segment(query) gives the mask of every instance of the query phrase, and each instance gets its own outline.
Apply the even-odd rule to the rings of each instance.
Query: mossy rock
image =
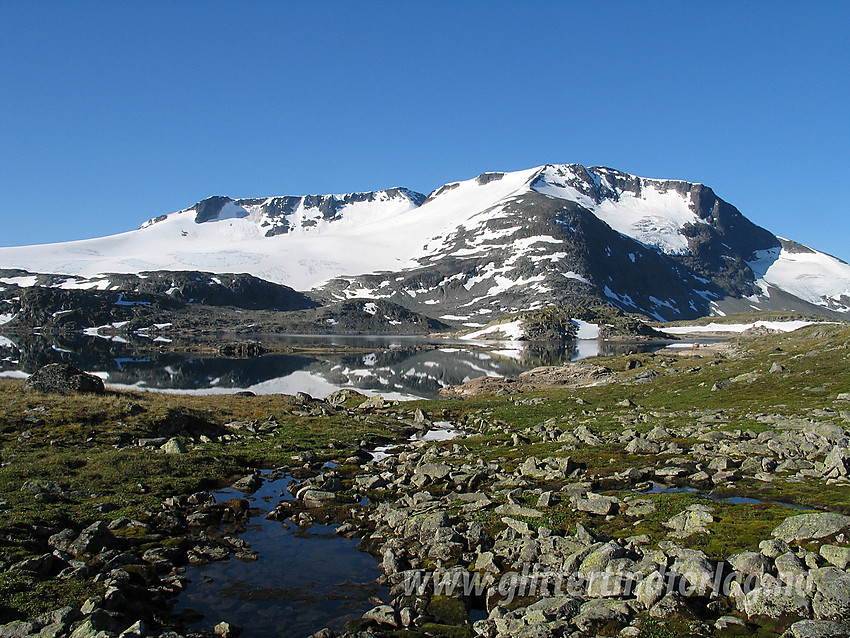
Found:
[[[414,631],[408,630],[399,631],[393,634],[399,638],[423,638],[437,636],[444,638],[473,638],[475,635],[471,627],[455,626],[436,623],[426,623],[419,629]]]
[[[443,624],[455,626],[469,624],[469,614],[465,603],[462,599],[451,598],[447,596],[433,596],[428,606],[427,611],[439,624]]]

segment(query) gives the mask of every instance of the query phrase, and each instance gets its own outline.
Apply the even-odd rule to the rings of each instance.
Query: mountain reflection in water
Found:
[[[159,349],[147,339],[109,339],[79,335],[30,335],[0,336],[0,376],[19,377],[49,363],[67,363],[99,375],[111,387],[198,393],[224,393],[248,390],[261,394],[305,392],[319,399],[342,387],[353,388],[368,395],[379,394],[391,399],[435,398],[440,388],[461,383],[480,376],[515,376],[528,369],[596,356],[651,351],[663,347],[663,343],[578,341],[561,343],[507,342],[475,346],[464,342],[405,337],[339,336],[252,336],[252,340],[268,348],[326,348],[326,352],[286,354],[268,354],[247,358],[234,358],[213,354],[195,354]],[[223,336],[217,343],[234,342],[245,337]],[[358,353],[344,350],[357,347]]]

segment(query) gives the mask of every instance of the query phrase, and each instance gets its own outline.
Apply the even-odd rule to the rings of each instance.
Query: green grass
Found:
[[[8,622],[16,618],[32,618],[60,607],[78,605],[89,597],[103,593],[103,587],[90,581],[76,580],[63,581],[39,579],[18,571],[0,573],[0,622]]]

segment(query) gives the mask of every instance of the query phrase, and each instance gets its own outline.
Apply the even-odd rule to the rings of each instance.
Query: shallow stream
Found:
[[[243,638],[303,638],[325,627],[339,631],[348,620],[357,618],[387,597],[387,590],[374,582],[381,572],[375,558],[357,549],[358,540],[343,538],[335,533],[336,526],[314,524],[308,527],[299,527],[292,523],[267,520],[264,516],[281,500],[293,500],[286,489],[291,477],[276,480],[265,480],[260,488],[248,498],[252,507],[264,510],[251,518],[246,532],[239,536],[259,555],[256,561],[245,562],[232,557],[200,567],[187,567],[186,576],[192,581],[175,603],[175,612],[191,615],[203,614],[203,620],[188,624],[189,628],[211,631],[218,622],[225,621],[243,627]],[[218,502],[244,497],[243,493],[231,488],[214,493]]]
[[[241,626],[243,638],[303,638],[325,627],[340,631],[347,621],[361,617],[364,612],[389,600],[387,589],[375,583],[381,572],[375,557],[356,548],[359,539],[347,539],[335,533],[336,525],[314,524],[308,527],[300,527],[289,521],[281,522],[265,519],[266,514],[281,500],[295,501],[286,488],[293,479],[287,475],[282,478],[265,471],[263,483],[257,491],[247,497],[252,507],[262,511],[252,516],[245,533],[239,535],[257,555],[257,560],[245,562],[232,557],[200,567],[187,567],[186,576],[192,581],[175,603],[174,612],[189,617],[203,615],[201,620],[187,623],[188,628],[211,631],[221,620]],[[408,442],[373,450],[373,460],[379,460],[420,442],[449,440],[464,434],[448,422],[435,422],[430,428],[413,434]],[[214,492],[217,503],[246,496],[233,488]]]

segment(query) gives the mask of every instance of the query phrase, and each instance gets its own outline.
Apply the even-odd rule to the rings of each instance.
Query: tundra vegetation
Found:
[[[524,378],[456,388],[441,400],[395,403],[342,390],[321,401],[308,396],[193,396],[127,392],[57,394],[27,387],[23,381],[0,379],[0,615],[0,636],[189,636],[168,605],[186,585],[182,567],[230,557],[253,558],[237,536],[251,506],[243,498],[216,504],[209,491],[231,485],[248,493],[264,480],[260,469],[292,474],[295,499],[275,506],[268,518],[304,524],[331,520],[380,560],[392,604],[379,605],[345,628],[346,636],[746,636],[836,636],[850,633],[850,364],[850,329],[840,324],[819,324],[785,334],[754,332],[714,346],[599,359],[532,373]],[[368,450],[405,439],[443,420],[464,431],[460,438],[400,447],[397,453],[370,464]],[[535,577],[541,571],[581,577],[567,594]],[[445,585],[452,573],[478,586],[469,591]],[[223,622],[216,633],[234,636],[236,629]]]

